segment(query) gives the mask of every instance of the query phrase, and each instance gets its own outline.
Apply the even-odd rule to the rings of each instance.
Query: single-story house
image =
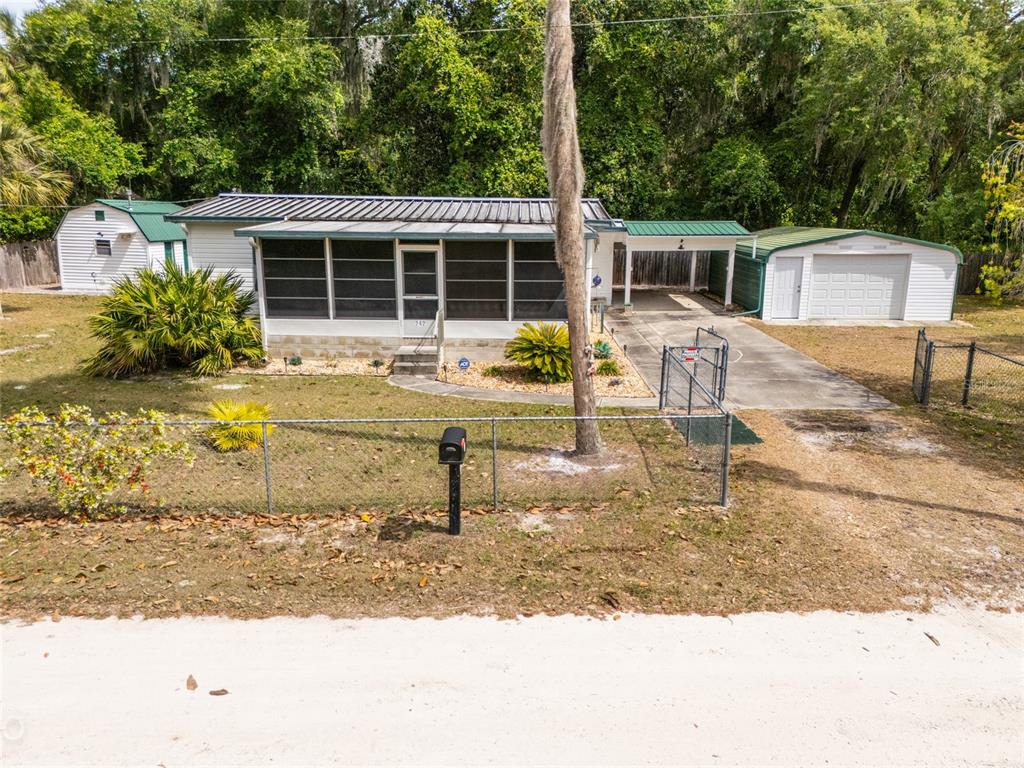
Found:
[[[257,295],[265,345],[271,355],[385,355],[409,343],[444,346],[451,355],[475,349],[477,359],[500,356],[500,349],[524,322],[566,318],[565,289],[554,251],[553,205],[549,199],[300,195],[224,193],[166,216],[186,229],[194,265],[219,272],[234,270]],[[750,233],[734,223],[728,231],[699,230],[699,222],[661,222],[663,227],[633,234],[623,221],[612,218],[599,199],[583,199],[587,305],[612,302],[613,245],[634,242],[641,248],[692,249],[724,248],[731,254],[739,237]]]
[[[106,293],[118,279],[132,275],[142,268],[160,269],[172,260],[182,269],[189,270],[189,257],[186,234],[180,225],[165,220],[164,215],[178,211],[181,207],[172,203],[131,199],[97,199],[91,204],[72,209],[63,218],[55,234],[62,290]]]
[[[802,227],[789,226],[762,230],[737,243],[733,269],[732,302],[769,321],[829,319],[856,320],[898,319],[920,321],[944,321],[952,318],[959,266],[964,259],[956,247],[869,230]],[[728,269],[725,258],[716,253],[711,260],[709,291],[721,297],[729,293],[725,286]]]

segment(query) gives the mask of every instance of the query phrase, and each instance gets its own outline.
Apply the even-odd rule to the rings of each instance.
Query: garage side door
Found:
[[[907,256],[839,255],[815,255],[813,259],[812,288],[808,317],[813,318],[845,318],[898,319],[902,317],[905,301],[909,260]]]

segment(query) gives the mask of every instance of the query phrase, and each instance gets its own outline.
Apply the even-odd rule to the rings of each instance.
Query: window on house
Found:
[[[392,241],[376,240],[332,240],[331,246],[335,312],[335,318],[397,318],[394,247]]]
[[[97,239],[95,242],[95,250],[97,256],[112,256],[111,240],[107,239]]]
[[[190,270],[189,256],[188,252],[187,241],[181,241],[182,245],[183,261],[183,267],[185,272],[188,273]]]
[[[506,241],[447,241],[445,245],[445,296],[446,318],[451,319],[484,319],[507,320],[507,291],[508,257]]]
[[[269,318],[329,318],[324,242],[318,239],[300,240],[265,239],[261,241],[266,313]]]
[[[560,268],[555,259],[554,244],[545,242],[516,242],[514,246],[514,285],[513,318],[523,320],[559,320],[567,318],[564,279]]]
[[[165,263],[168,268],[175,266],[174,246],[173,242],[164,242],[164,251]]]
[[[94,213],[95,221],[105,221],[105,211],[101,210],[95,210]]]

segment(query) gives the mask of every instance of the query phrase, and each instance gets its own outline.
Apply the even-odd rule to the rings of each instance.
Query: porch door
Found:
[[[795,319],[799,317],[800,300],[803,265],[803,257],[775,257],[772,319]]]
[[[400,249],[402,281],[402,297],[403,315],[402,330],[403,336],[422,338],[434,336],[436,331],[435,324],[437,311],[439,306],[438,275],[439,247],[405,246]]]

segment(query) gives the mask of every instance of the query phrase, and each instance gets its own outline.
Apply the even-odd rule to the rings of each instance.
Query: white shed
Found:
[[[781,227],[757,232],[754,237],[737,244],[736,255],[738,264],[749,265],[750,284],[743,293],[746,298],[742,303],[768,321],[831,319],[840,321],[883,320],[946,321],[951,320],[962,253],[955,247],[875,231],[801,227]]]
[[[180,210],[180,205],[158,201],[99,199],[92,204],[73,209],[66,214],[57,230],[56,238],[62,290],[81,292],[107,292],[117,280],[131,275],[144,268],[163,269],[164,265],[172,261],[186,271],[190,268],[185,232],[179,224],[166,221],[163,215]]]

